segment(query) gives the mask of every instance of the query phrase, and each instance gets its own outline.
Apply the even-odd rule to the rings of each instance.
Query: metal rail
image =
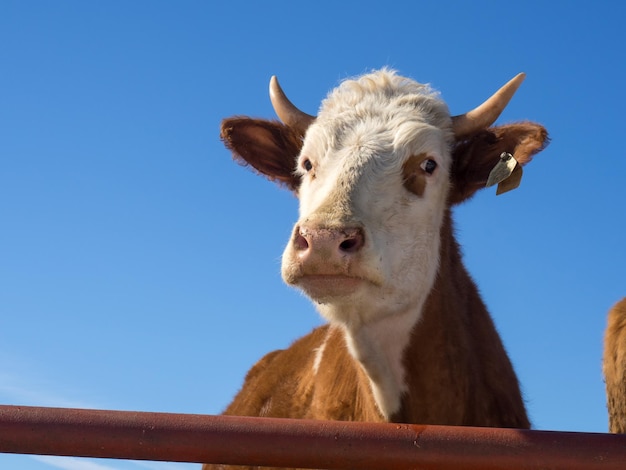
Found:
[[[626,468],[626,435],[601,434],[381,423],[366,423],[139,412],[10,406],[0,406],[0,452],[9,453],[73,456],[104,458],[285,467],[337,469],[398,469],[445,470],[462,468],[466,470],[517,469],[617,470]]]

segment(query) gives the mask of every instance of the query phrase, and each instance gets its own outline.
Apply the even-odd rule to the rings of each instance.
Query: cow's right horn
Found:
[[[271,102],[277,115],[283,123],[299,132],[303,136],[306,131],[316,118],[298,109],[286,96],[279,84],[276,76],[272,76],[270,82],[269,90]]]

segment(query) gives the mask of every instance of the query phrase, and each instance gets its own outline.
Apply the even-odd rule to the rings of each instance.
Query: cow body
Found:
[[[612,307],[609,313],[604,342],[603,371],[605,380],[609,421],[609,433],[626,433],[626,297]]]
[[[389,336],[408,343],[403,352],[400,365],[403,371],[404,389],[400,399],[400,407],[387,417],[377,404],[367,370],[351,353],[343,326],[331,324],[319,327],[284,350],[274,351],[260,360],[247,375],[244,386],[225,413],[230,415],[303,418],[334,420],[394,422],[527,428],[529,424],[516,376],[498,334],[471,278],[463,267],[459,249],[454,240],[450,216],[446,214],[442,230],[442,244],[438,275],[422,310],[418,324],[403,331],[395,331]]]
[[[284,123],[246,118],[229,118],[222,123],[222,137],[237,159],[296,192],[300,200],[300,213],[282,258],[282,276],[287,283],[303,290],[328,323],[295,342],[290,348],[268,354],[251,369],[239,394],[224,413],[235,415],[528,428],[529,424],[515,372],[475,285],[463,265],[452,222],[451,207],[471,197],[484,184],[503,151],[512,153],[520,164],[525,164],[547,143],[547,131],[533,122],[488,128],[499,112],[487,122],[471,113],[461,117],[451,117],[445,104],[430,88],[384,69],[341,84],[323,103],[317,118],[290,110]]]

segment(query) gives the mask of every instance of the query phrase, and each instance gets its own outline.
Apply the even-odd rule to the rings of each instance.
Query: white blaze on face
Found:
[[[440,231],[448,195],[450,159],[450,118],[446,106],[427,87],[397,76],[391,72],[383,71],[361,78],[358,82],[345,82],[324,102],[316,121],[307,132],[297,169],[303,179],[299,190],[300,216],[283,256],[282,271],[285,281],[300,288],[316,303],[321,314],[331,322],[341,325],[346,330],[348,347],[369,374],[375,396],[383,414],[388,416],[398,409],[404,386],[401,358],[412,327],[419,318],[423,304],[434,282],[438,267]]]

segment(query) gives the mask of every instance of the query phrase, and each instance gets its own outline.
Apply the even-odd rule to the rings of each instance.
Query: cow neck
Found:
[[[390,420],[401,422],[416,422],[424,424],[432,424],[528,427],[529,423],[525,411],[516,376],[491,318],[480,296],[476,285],[463,264],[461,251],[455,239],[451,215],[447,212],[441,232],[440,260],[438,276],[425,304],[420,319],[411,332],[411,339],[404,353],[403,365],[406,372],[407,387],[411,394],[403,394],[401,408]]]
[[[464,413],[453,408],[459,400],[459,390],[467,389],[471,371],[469,364],[471,360],[466,357],[468,344],[472,342],[471,331],[475,325],[467,324],[470,318],[467,311],[474,302],[480,302],[477,289],[462,261],[461,250],[455,238],[451,211],[447,209],[442,225],[439,267],[435,282],[423,306],[419,321],[412,329],[403,356],[403,365],[408,382],[405,386],[412,393],[402,396],[402,405],[391,420],[397,422],[413,422],[447,424],[458,424],[460,415]]]
[[[382,318],[378,321],[353,327],[344,324],[343,328],[348,348],[352,356],[359,362],[370,381],[371,389],[379,409],[385,419],[390,421],[402,415],[402,404],[403,396],[407,394],[409,388],[406,382],[406,366],[404,358],[407,350],[413,337],[412,332],[422,317],[424,306],[433,289],[431,287],[423,297],[418,299],[405,313]],[[450,251],[450,247],[444,245],[451,243],[456,247],[452,234],[451,225],[447,210],[442,226],[442,232],[446,232],[449,236],[444,236],[440,245],[440,253],[444,254]],[[440,278],[439,267],[436,279]]]

